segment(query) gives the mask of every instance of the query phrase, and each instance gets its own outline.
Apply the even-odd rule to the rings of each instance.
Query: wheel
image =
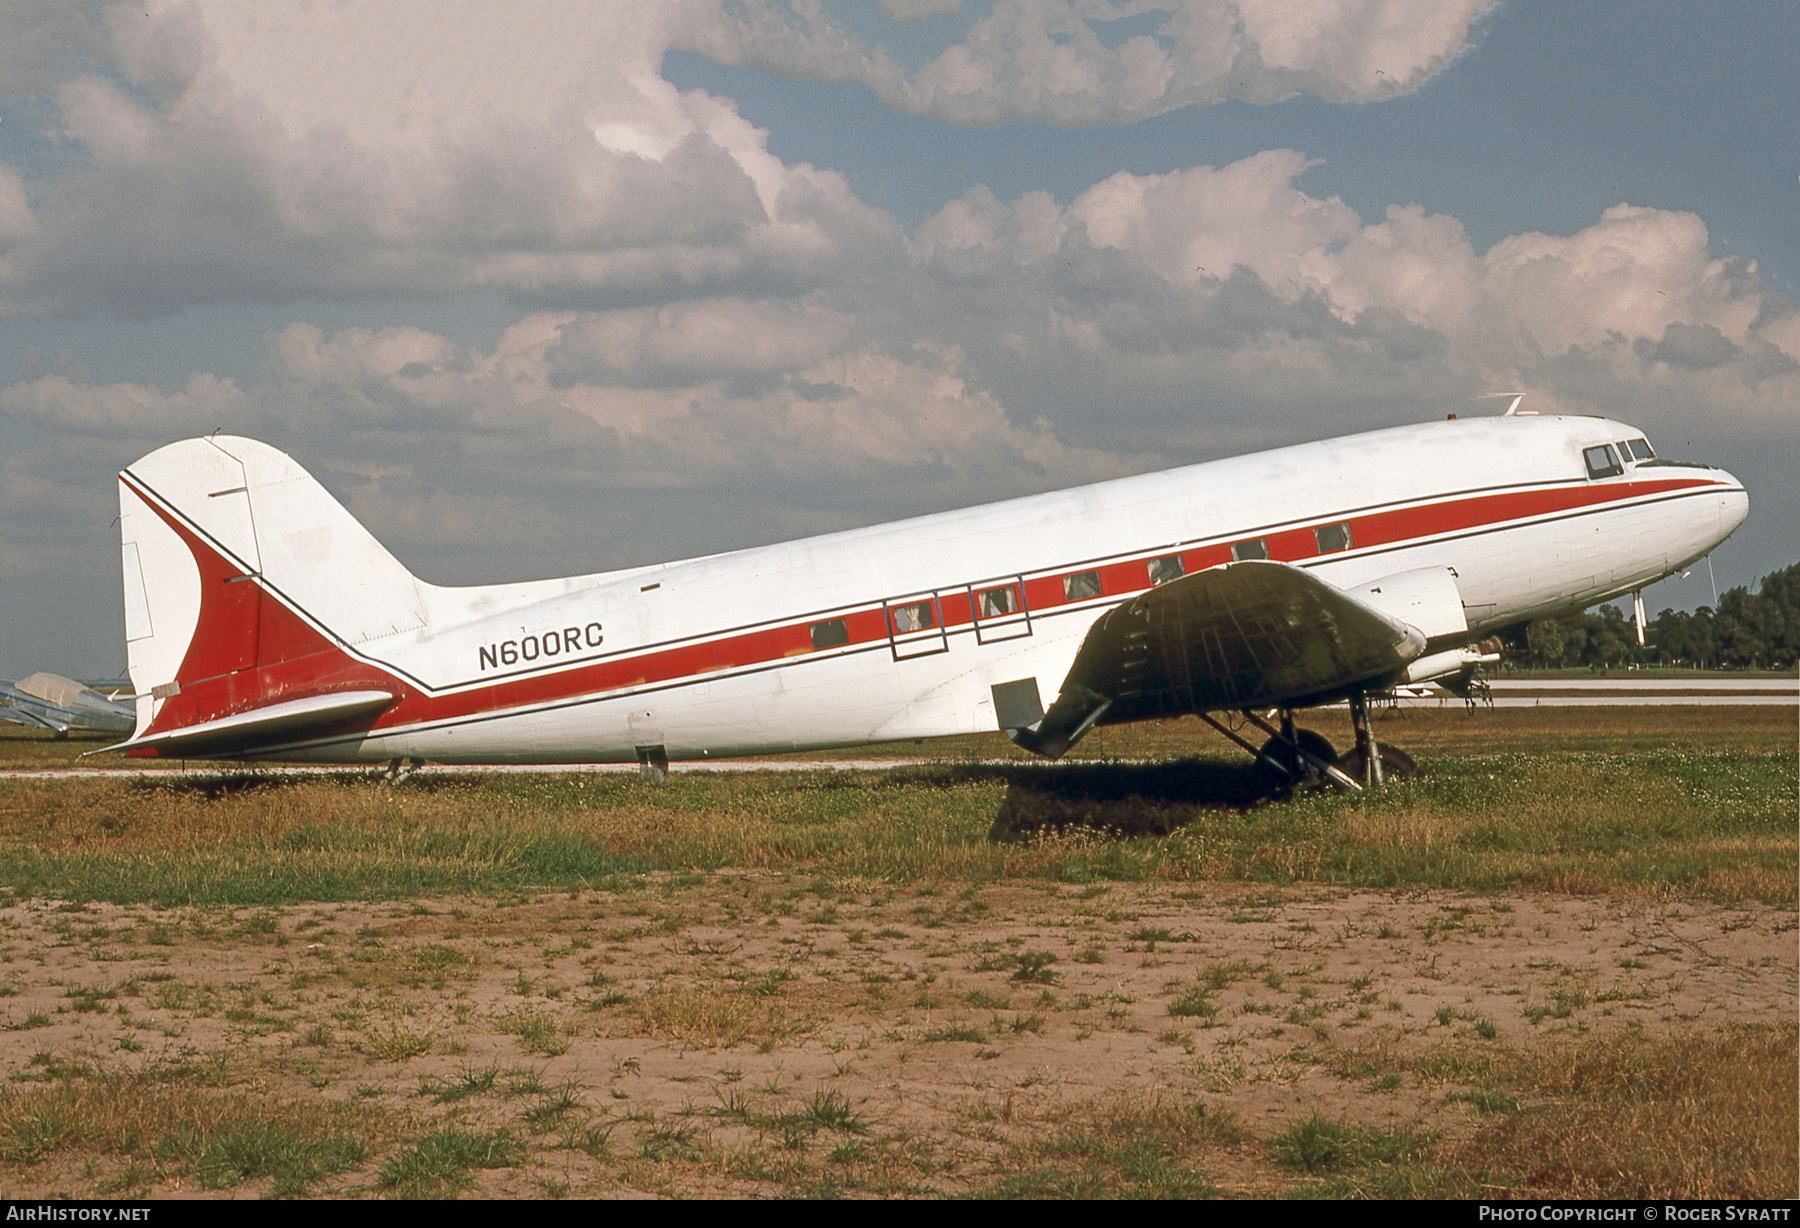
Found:
[[[1301,763],[1293,748],[1279,738],[1270,738],[1262,747],[1262,756],[1273,760],[1287,770],[1287,775],[1281,779],[1286,783],[1295,783],[1319,775],[1317,768],[1310,764]],[[1333,764],[1337,757],[1335,749],[1323,735],[1308,729],[1297,729],[1294,738],[1303,752],[1327,764]],[[1282,775],[1264,764],[1264,768],[1272,776]]]
[[[1417,774],[1418,770],[1416,763],[1406,752],[1388,744],[1379,742],[1384,779],[1395,779],[1409,777]],[[1361,753],[1353,748],[1342,756],[1334,765],[1353,780],[1362,783],[1364,776],[1364,765]]]

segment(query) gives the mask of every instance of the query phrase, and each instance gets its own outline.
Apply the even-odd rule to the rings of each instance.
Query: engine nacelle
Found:
[[[1493,641],[1485,641],[1481,644],[1430,654],[1409,663],[1403,674],[1404,684],[1414,684],[1441,679],[1454,675],[1464,675],[1481,666],[1496,664],[1501,660],[1501,652],[1489,649]]]
[[[1467,635],[1468,626],[1455,571],[1448,567],[1429,567],[1398,573],[1346,591],[1362,602],[1419,630],[1429,642]],[[1421,660],[1433,660],[1438,654],[1432,654]]]

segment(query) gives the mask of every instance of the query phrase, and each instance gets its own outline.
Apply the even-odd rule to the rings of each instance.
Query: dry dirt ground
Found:
[[[389,1148],[449,1123],[523,1139],[523,1164],[470,1171],[475,1196],[783,1193],[783,1157],[879,1160],[876,1187],[890,1192],[957,1193],[991,1187],[1026,1140],[1109,1105],[1176,1103],[1229,1111],[1253,1141],[1313,1116],[1467,1136],[1474,1111],[1452,1084],[1407,1076],[1346,1077],[1345,1051],[1419,1052],[1445,1043],[1539,1045],[1634,1027],[1653,1037],[1731,1024],[1792,1022],[1800,989],[1792,909],[1626,899],[1166,884],[830,884],[801,875],[726,873],[650,877],[628,890],[480,899],[208,911],[26,902],[0,910],[0,1071],[14,1080],[70,1062],[119,1071],[219,1062],[224,1084],[272,1101],[340,1101],[381,1122]],[[0,1165],[9,1197],[92,1191],[105,1173],[61,1150],[46,1161]],[[1223,1150],[1212,1179],[1224,1193],[1277,1193],[1282,1178],[1249,1147]],[[317,1193],[379,1192],[380,1145],[366,1162],[319,1185]],[[148,1173],[139,1189],[152,1196],[197,1194],[191,1175]],[[268,1192],[253,1180],[221,1192],[240,1197]]]

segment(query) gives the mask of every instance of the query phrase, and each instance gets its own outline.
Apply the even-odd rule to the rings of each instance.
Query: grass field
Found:
[[[22,1192],[529,1195],[627,1190],[727,1194],[1781,1196],[1796,1194],[1794,1080],[1755,1074],[1795,1069],[1796,716],[1784,708],[1409,711],[1386,718],[1381,737],[1413,752],[1424,772],[1375,794],[1264,798],[1244,757],[1193,720],[1098,731],[1071,765],[1037,766],[996,736],[855,751],[909,762],[891,769],[675,774],[661,787],[625,774],[429,773],[392,787],[364,774],[284,776],[244,768],[140,777],[7,778],[4,771],[59,766],[95,744],[0,736],[0,1184]],[[1349,737],[1330,717],[1313,723],[1341,746]]]
[[[934,877],[1286,882],[1466,889],[1530,888],[1796,903],[1794,714],[1781,709],[1672,709],[1650,716],[1625,710],[1410,713],[1383,726],[1428,763],[1421,778],[1371,795],[1325,793],[1259,803],[1259,778],[1246,759],[1191,720],[1100,732],[1083,762],[1054,766],[999,759],[1004,740],[953,739],[905,749],[940,761],[885,771],[678,773],[660,787],[623,774],[422,776],[395,789],[369,775],[280,777],[241,769],[198,777],[0,781],[0,887],[17,895],[170,904],[257,904],[589,886],[617,875],[659,870],[798,869],[901,883]]]

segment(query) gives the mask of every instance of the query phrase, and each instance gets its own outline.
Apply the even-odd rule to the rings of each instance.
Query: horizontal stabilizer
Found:
[[[235,715],[127,741],[105,749],[126,752],[153,749],[161,756],[243,753],[317,730],[322,730],[354,717],[375,715],[393,702],[394,696],[388,691],[367,690],[334,693],[278,703]]]

